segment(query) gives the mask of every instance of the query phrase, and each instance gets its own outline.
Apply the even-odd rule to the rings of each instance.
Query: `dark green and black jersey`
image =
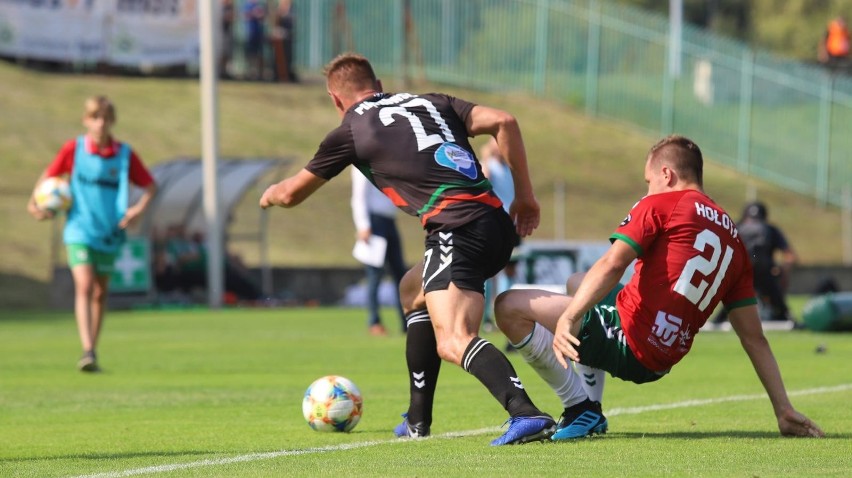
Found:
[[[502,206],[485,176],[469,142],[465,121],[475,104],[443,94],[379,93],[355,105],[347,111],[340,126],[328,134],[305,169],[322,178],[331,180],[350,164],[359,168],[367,178],[405,212],[419,217],[424,228],[430,233],[451,230]]]

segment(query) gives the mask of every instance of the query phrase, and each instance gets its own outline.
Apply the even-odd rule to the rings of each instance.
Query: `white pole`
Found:
[[[841,209],[842,234],[841,234],[843,245],[843,264],[847,266],[852,265],[852,188],[845,186],[843,192],[843,205]]]
[[[208,297],[208,303],[211,308],[220,308],[222,304],[223,289],[223,252],[222,241],[223,237],[219,212],[217,162],[218,158],[218,138],[217,77],[217,50],[221,12],[213,6],[220,2],[199,1],[199,8],[201,116],[203,184],[203,206],[206,226]]]

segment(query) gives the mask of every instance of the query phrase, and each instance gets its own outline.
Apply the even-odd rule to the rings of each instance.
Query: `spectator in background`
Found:
[[[85,101],[83,118],[86,134],[66,142],[38,180],[37,186],[44,178],[69,175],[73,201],[67,215],[63,236],[75,289],[75,315],[83,353],[77,364],[79,371],[96,372],[100,370],[97,360],[96,351],[106,309],[109,282],[115,257],[124,241],[126,228],[142,215],[156,192],[156,183],[136,153],[128,144],[116,141],[110,132],[117,119],[114,104],[106,96],[92,96]],[[38,220],[53,218],[53,212],[39,210],[32,195],[27,205],[28,212]],[[135,204],[128,204],[128,192],[131,183],[145,190]]]
[[[221,47],[219,67],[219,73],[220,77],[225,78],[229,77],[228,69],[231,59],[233,51],[233,24],[235,13],[235,9],[233,0],[222,0],[221,23]]]
[[[203,242],[189,237],[183,224],[172,224],[168,228],[165,251],[176,269],[179,289],[189,298],[195,289],[206,289],[207,283],[207,275],[206,268],[207,260]]]
[[[246,33],[245,54],[247,66],[247,78],[255,80],[262,80],[264,76],[263,45],[265,40],[265,26],[266,10],[265,3],[260,0],[246,0],[242,10]]]
[[[171,295],[176,292],[179,286],[179,277],[176,263],[166,249],[167,241],[167,233],[162,233],[157,230],[153,230],[151,236],[153,269],[154,273],[154,282],[157,292]]]
[[[492,136],[480,150],[480,158],[483,174],[490,182],[495,193],[502,202],[504,210],[509,212],[509,208],[514,198],[514,185],[511,170],[505,158],[501,153],[495,139]],[[493,303],[495,295],[510,287],[511,278],[513,278],[517,262],[510,260],[503,272],[485,281],[485,305],[483,317],[483,325],[486,331],[490,331],[493,327]],[[508,345],[505,350],[511,352],[515,350]]]
[[[293,61],[295,33],[294,28],[295,19],[291,0],[280,0],[275,20],[275,24],[270,39],[273,47],[275,66],[273,70],[275,80],[281,82],[288,82],[295,83],[299,81],[293,65]]]
[[[188,235],[183,224],[173,224],[168,227],[166,237],[155,242],[155,274],[158,290],[167,294],[178,292],[177,299],[182,302],[192,300],[194,292],[207,290],[207,254],[204,236],[201,232],[194,232]],[[251,276],[251,273],[238,256],[226,252],[224,263],[224,274],[226,298],[230,304],[236,300],[256,301],[262,298],[260,289]]]
[[[844,19],[838,16],[829,22],[823,41],[820,45],[819,60],[832,70],[837,70],[841,68],[845,68],[848,64],[850,49],[850,36],[848,28]]]
[[[397,208],[388,197],[371,184],[358,168],[352,167],[352,184],[351,207],[358,241],[369,241],[372,235],[379,236],[387,240],[387,244],[383,268],[366,265],[367,287],[368,322],[369,332],[373,335],[387,335],[387,330],[381,322],[380,313],[379,288],[386,266],[390,271],[393,279],[397,308],[403,331],[407,330],[405,317],[399,301],[399,285],[407,270],[403,258],[403,253],[400,236],[396,224]]]
[[[749,254],[753,265],[754,287],[762,306],[762,314],[767,310],[770,315],[762,317],[762,320],[778,321],[791,321],[786,297],[791,269],[798,261],[798,257],[779,228],[768,222],[768,209],[762,202],[752,202],[745,207],[742,218],[737,225],[739,235]],[[712,320],[716,325],[727,320],[727,313],[724,309]],[[776,262],[776,255],[780,255],[781,263]]]

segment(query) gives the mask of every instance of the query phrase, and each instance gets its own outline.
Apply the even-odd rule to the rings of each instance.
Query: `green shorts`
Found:
[[[115,254],[102,252],[83,244],[67,244],[66,249],[69,267],[73,268],[78,265],[92,265],[97,276],[106,276],[112,274],[114,267]]]
[[[580,343],[578,351],[581,358],[580,363],[595,368],[605,370],[615,377],[636,383],[644,383],[657,380],[669,372],[656,372],[648,369],[638,361],[628,345],[621,326],[619,314],[615,306],[615,298],[617,294],[624,286],[619,285],[584,315],[579,337]]]

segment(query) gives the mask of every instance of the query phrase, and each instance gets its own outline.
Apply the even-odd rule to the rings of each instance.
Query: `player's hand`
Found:
[[[778,416],[778,426],[780,431],[783,436],[812,437],[824,437],[825,435],[819,426],[805,416],[793,409],[790,409]]]
[[[264,209],[266,209],[273,206],[277,204],[273,201],[275,189],[278,184],[273,184],[266,189],[263,194],[259,202],[259,206]]]
[[[140,209],[136,207],[130,207],[126,212],[124,216],[120,221],[118,225],[119,229],[123,230],[130,226],[137,220],[141,213]]]
[[[55,213],[51,210],[45,210],[37,209],[30,214],[36,219],[40,221],[52,219],[55,217]]]
[[[557,360],[564,368],[569,368],[568,360],[578,362],[580,358],[576,348],[581,343],[570,331],[572,324],[567,317],[564,316],[559,318],[554,334],[553,347]]]
[[[39,209],[32,198],[27,205],[27,212],[37,220],[41,221],[54,218],[55,215],[54,211],[48,210]]]
[[[362,241],[368,243],[372,233],[371,229],[363,229],[365,230],[360,230],[356,232],[356,236],[357,240]]]
[[[517,233],[522,237],[529,236],[539,226],[540,218],[540,207],[534,196],[530,196],[526,198],[516,196],[510,207],[509,213],[515,224]]]

